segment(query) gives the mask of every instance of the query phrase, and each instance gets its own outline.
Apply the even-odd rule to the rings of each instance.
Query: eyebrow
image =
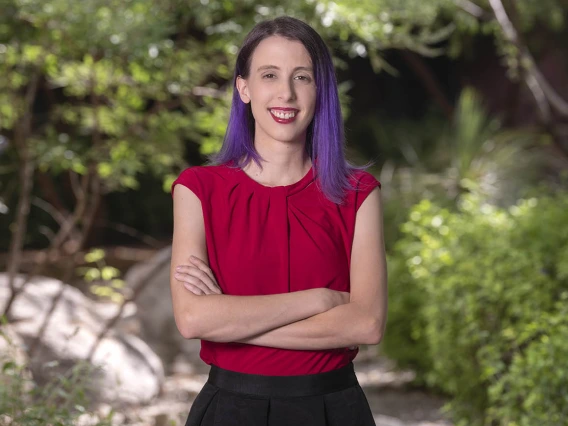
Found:
[[[260,71],[268,69],[273,69],[280,70],[280,68],[278,66],[274,65],[262,65],[264,66],[260,66],[257,70],[257,72]],[[300,66],[296,67],[295,67],[293,71],[300,70],[310,71],[310,72],[314,70],[310,67]]]

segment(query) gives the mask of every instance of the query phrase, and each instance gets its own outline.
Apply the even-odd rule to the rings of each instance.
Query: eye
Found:
[[[311,78],[309,76],[299,75],[301,76],[297,76],[296,78],[302,81],[309,82],[311,81]]]
[[[263,78],[267,78],[272,79],[270,78],[275,77],[275,75],[271,73],[263,75],[262,79]]]

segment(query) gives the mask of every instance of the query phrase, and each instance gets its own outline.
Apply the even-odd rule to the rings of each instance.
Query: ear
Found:
[[[237,76],[236,83],[236,87],[239,93],[241,99],[244,103],[248,103],[252,100],[251,99],[249,95],[249,91],[247,82],[243,77],[239,76]]]

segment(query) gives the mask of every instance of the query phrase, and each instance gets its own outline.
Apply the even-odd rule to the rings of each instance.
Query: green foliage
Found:
[[[432,367],[432,363],[428,353],[428,346],[424,334],[427,323],[422,311],[425,292],[417,286],[410,274],[406,263],[406,259],[401,256],[388,256],[388,267],[389,281],[388,294],[388,317],[387,332],[381,344],[384,351],[390,358],[396,360],[398,367],[414,369],[420,373],[429,371]],[[419,374],[416,378],[416,384],[424,384],[423,375]]]
[[[3,357],[0,374],[0,423],[8,425],[37,426],[49,425],[60,426],[75,426],[79,417],[90,414],[88,410],[89,404],[89,385],[84,378],[89,377],[93,367],[85,362],[79,362],[62,374],[55,375],[46,383],[41,386],[36,386],[28,379],[29,373],[25,364],[18,363],[14,359]],[[105,418],[89,423],[95,426],[111,426],[113,414],[112,410]],[[0,339],[5,339],[9,345],[14,345],[7,335],[0,330]],[[57,362],[47,364],[45,368],[55,367]]]
[[[385,48],[409,49],[427,56],[440,55],[444,51],[433,46],[448,37],[455,26],[451,23],[444,23],[440,21],[438,15],[449,3],[445,0],[434,0],[427,2],[416,0],[407,0],[403,1],[395,0],[333,1],[324,0],[317,4],[316,9],[320,14],[323,26],[332,28],[337,31],[340,39],[351,43],[349,53],[353,56],[369,56],[376,72],[384,68],[392,72],[394,70],[379,56]]]
[[[125,284],[124,280],[120,278],[121,272],[116,268],[106,264],[105,258],[106,254],[104,250],[100,249],[92,249],[84,257],[85,262],[89,265],[77,268],[77,273],[82,276],[87,283],[91,283],[89,288],[92,293],[100,298],[107,299],[116,303],[121,303],[124,299],[124,290]]]
[[[42,100],[47,109],[41,112],[41,125],[31,128],[27,145],[41,170],[56,174],[69,169],[84,175],[88,164],[95,163],[108,192],[137,187],[137,175],[146,171],[161,177],[183,164],[182,143],[191,135],[197,142],[201,129],[191,115],[199,108],[204,112],[226,104],[224,98],[214,97],[203,106],[201,100],[212,96],[207,92],[196,94],[195,88],[220,78],[227,78],[227,54],[219,45],[204,43],[190,36],[180,37],[174,42],[171,37],[178,31],[178,14],[167,6],[146,0],[123,2],[92,1],[79,3],[62,0],[22,2],[3,0],[10,19],[4,20],[0,50],[0,71],[4,77],[0,83],[0,129],[16,131],[15,126],[28,108],[25,89],[35,78],[43,88],[36,96],[51,90],[51,95]]]
[[[459,425],[561,425],[566,417],[565,395],[568,391],[568,359],[564,355],[568,349],[568,319],[566,305],[568,298],[568,231],[564,225],[568,219],[568,194],[522,200],[510,209],[501,209],[482,202],[476,195],[462,196],[456,213],[442,208],[429,201],[424,201],[415,206],[403,228],[404,237],[396,246],[394,267],[389,271],[391,283],[389,325],[385,340],[385,350],[388,355],[418,369],[426,383],[451,395],[450,409]]]
[[[568,352],[568,327],[566,303],[568,302],[568,294],[563,294],[557,303],[556,312],[551,314],[543,314],[541,318],[535,317],[531,326],[524,337],[523,348],[514,354],[508,372],[496,381],[489,390],[490,405],[487,416],[489,420],[497,420],[504,424],[508,422],[522,426],[539,425],[564,425],[568,416],[568,407],[565,399],[568,392],[568,378],[565,359]]]

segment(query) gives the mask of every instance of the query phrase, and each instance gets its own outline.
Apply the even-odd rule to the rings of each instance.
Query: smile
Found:
[[[271,117],[272,115],[273,119],[279,123],[284,124],[293,122],[295,119],[298,111],[282,111],[278,110],[270,109]]]

